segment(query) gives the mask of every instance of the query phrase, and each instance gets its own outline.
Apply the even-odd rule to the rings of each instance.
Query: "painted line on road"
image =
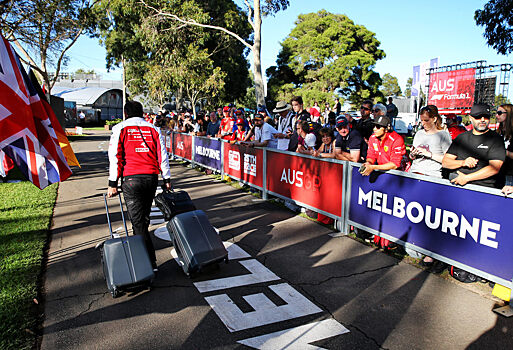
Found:
[[[262,293],[244,296],[245,301],[256,311],[254,311],[244,313],[233,301],[227,294],[218,295],[206,297],[205,299],[223,322],[230,332],[234,332],[292,319],[322,312],[322,310],[293,288],[286,283],[275,285],[267,287],[287,303],[285,305],[277,306]]]
[[[199,282],[194,283],[195,287],[202,293],[225,289],[233,288],[246,285],[269,282],[281,279],[255,259],[251,259],[238,262],[242,265],[251,273],[238,276],[224,278]]]
[[[265,350],[285,349],[290,350],[323,349],[309,344],[313,342],[343,334],[349,333],[349,330],[334,319],[328,319],[289,329],[239,341],[238,343],[258,349]]]

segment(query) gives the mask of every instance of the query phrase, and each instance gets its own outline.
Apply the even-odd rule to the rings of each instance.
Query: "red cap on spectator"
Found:
[[[230,111],[230,107],[226,106],[223,108],[223,112],[227,112]]]
[[[244,120],[242,118],[238,118],[236,121],[236,124],[239,125],[244,125]]]
[[[457,115],[453,113],[449,114],[448,113],[445,117],[447,118],[445,119],[457,120]]]

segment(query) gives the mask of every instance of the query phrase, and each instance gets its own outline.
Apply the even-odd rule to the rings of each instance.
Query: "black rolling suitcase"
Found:
[[[224,261],[228,262],[228,253],[223,244],[221,239],[203,211],[196,210],[176,215],[171,219],[167,225],[168,230],[171,235],[175,249],[183,269],[187,276],[201,271],[204,267]]]
[[[180,191],[169,191],[164,189],[164,191],[160,193],[156,196],[154,200],[155,204],[163,214],[166,221],[169,221],[173,217],[178,214],[190,211],[197,210],[187,192],[182,190]]]
[[[104,194],[104,199],[110,233],[110,238],[104,242],[101,250],[102,258],[102,263],[107,286],[113,297],[117,297],[121,289],[125,289],[138,286],[150,286],[152,281],[155,276],[143,237],[138,235],[129,236],[123,211],[123,206],[120,194],[118,195],[120,204],[123,223],[126,235],[122,237],[114,238],[108,207],[106,194]]]

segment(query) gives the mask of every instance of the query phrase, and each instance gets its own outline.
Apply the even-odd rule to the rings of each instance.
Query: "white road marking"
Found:
[[[150,220],[150,225],[161,224],[165,222],[165,221],[163,218],[161,219]]]
[[[237,245],[231,242],[228,242],[224,241],[223,243],[228,252],[228,256],[229,260],[235,260],[247,258],[250,258],[251,256]],[[219,230],[218,230],[214,227],[218,233],[219,235]]]
[[[247,258],[251,257],[251,256],[235,244],[234,244],[230,242],[223,242],[224,245],[228,252],[228,259],[231,260],[235,260]],[[175,250],[174,247],[171,250],[171,255],[175,261],[179,264],[180,264],[180,262],[177,255]]]
[[[205,299],[210,305],[214,311],[226,326],[230,332],[233,332],[291,319],[322,312],[322,310],[286,283],[268,286],[270,289],[286,302],[285,305],[270,307],[270,301],[265,303],[264,308],[261,307],[262,299],[267,298],[262,292],[257,298],[253,295],[243,297],[256,311],[244,313],[239,309],[228,295],[224,294],[206,297]]]
[[[155,216],[162,216],[163,214],[159,211],[153,211],[151,212],[150,213],[150,217]]]
[[[154,235],[162,240],[171,241],[171,238],[166,226],[165,226],[157,228],[154,232]]]
[[[209,292],[217,290],[226,289],[242,286],[279,280],[280,278],[255,259],[240,261],[240,263],[251,273],[238,276],[224,278],[193,283],[201,293]]]
[[[289,350],[304,350],[325,349],[320,347],[309,345],[309,343],[335,336],[344,334],[350,331],[334,319],[325,320],[304,325],[293,328],[239,341],[238,343],[257,349],[264,350],[286,349]]]

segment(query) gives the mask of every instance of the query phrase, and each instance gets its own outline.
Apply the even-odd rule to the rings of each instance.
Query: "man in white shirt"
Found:
[[[275,128],[265,122],[263,116],[260,114],[256,114],[254,118],[254,122],[255,126],[254,131],[250,131],[246,139],[247,140],[254,134],[254,141],[246,141],[242,142],[241,144],[251,147],[262,147],[277,148],[277,139],[273,136],[278,132]]]
[[[272,113],[278,113],[280,117],[278,121],[278,133],[274,135],[277,139],[277,148],[281,150],[287,150],[289,145],[290,136],[293,132],[294,122],[294,114],[291,109],[292,109],[291,105],[284,101],[279,101]]]

